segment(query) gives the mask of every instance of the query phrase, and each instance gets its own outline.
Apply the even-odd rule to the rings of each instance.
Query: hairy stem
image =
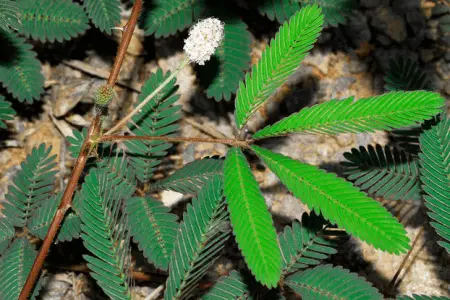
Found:
[[[174,72],[149,95],[137,106],[126,116],[123,118],[114,126],[106,132],[105,131],[105,135],[109,135],[113,133],[119,129],[123,126],[126,125],[129,120],[137,113],[155,96],[178,74],[180,70],[186,66],[189,62],[189,59],[186,58]]]
[[[72,202],[72,198],[80,177],[85,166],[92,144],[93,137],[98,135],[100,130],[100,116],[96,116],[89,127],[88,134],[82,146],[80,153],[73,170],[68,184],[65,190],[59,206],[38,254],[35,260],[18,300],[26,300],[31,292],[43,266],[45,259],[67,211],[70,207]],[[135,28],[142,6],[142,0],[136,0],[134,4],[130,18],[125,28],[123,35],[113,67],[107,83],[111,86],[115,84],[129,44]]]
[[[234,147],[238,147],[249,148],[249,144],[253,142],[250,140],[244,141],[232,139],[220,139],[206,138],[184,137],[176,137],[154,136],[134,136],[112,135],[104,135],[95,142],[115,141],[146,140],[150,141],[155,140],[171,142],[180,142],[203,143],[209,143],[226,144]]]

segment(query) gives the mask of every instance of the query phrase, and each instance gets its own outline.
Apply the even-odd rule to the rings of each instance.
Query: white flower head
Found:
[[[200,65],[204,65],[206,61],[208,61],[214,53],[217,47],[219,47],[224,35],[224,24],[219,20],[215,18],[208,18],[201,21],[191,27],[188,38],[185,41],[184,49],[187,55],[191,61],[196,63]]]

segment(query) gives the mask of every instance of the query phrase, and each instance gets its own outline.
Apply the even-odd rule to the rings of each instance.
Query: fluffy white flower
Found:
[[[214,54],[215,50],[220,44],[223,38],[224,32],[224,24],[219,20],[215,18],[209,18],[199,22],[192,27],[189,32],[189,37],[185,41],[184,49],[187,55],[191,61],[196,63],[203,66],[205,62],[209,60],[212,55]]]

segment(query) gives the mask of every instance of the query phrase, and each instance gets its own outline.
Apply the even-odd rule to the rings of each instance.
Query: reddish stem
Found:
[[[46,257],[56,235],[68,209],[70,208],[74,192],[78,184],[78,182],[84,168],[91,149],[93,138],[99,134],[101,125],[100,116],[96,116],[89,127],[88,134],[82,146],[80,153],[73,170],[68,184],[63,195],[62,199],[39,252],[35,260],[19,297],[19,300],[26,300],[30,294],[38,278]],[[109,86],[114,86],[119,74],[121,66],[125,57],[126,51],[131,40],[142,6],[142,0],[136,0],[134,4],[130,18],[125,28],[123,35],[113,67],[107,82]]]

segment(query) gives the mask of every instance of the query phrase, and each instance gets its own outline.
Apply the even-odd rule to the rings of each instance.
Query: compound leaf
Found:
[[[406,91],[423,90],[431,90],[431,82],[428,78],[427,74],[421,70],[417,63],[410,59],[405,60],[403,57],[397,57],[389,62],[389,68],[384,78],[385,84],[385,89],[389,91],[395,91],[402,90]]]
[[[251,59],[251,35],[247,28],[246,24],[239,19],[228,20],[230,21],[225,20],[224,33],[224,38],[221,45],[217,49],[214,56],[204,67],[200,68],[200,80],[204,79],[204,82],[208,82],[206,89],[206,93],[209,98],[213,98],[217,101],[224,99],[229,102],[233,93],[237,90],[239,82],[244,76],[244,72],[249,68]]]
[[[4,208],[3,212],[14,226],[21,227],[25,226],[28,220],[34,213],[37,207],[41,205],[43,201],[49,198],[52,193],[54,186],[56,172],[54,169],[56,165],[55,160],[56,155],[51,155],[52,146],[46,148],[45,144],[42,144],[38,147],[33,148],[31,154],[28,155],[25,161],[21,163],[21,169],[13,179],[13,184],[8,187],[8,192],[5,197],[8,202],[3,204]]]
[[[0,43],[2,46],[2,54],[0,60],[0,81],[7,90],[15,98],[22,102],[26,101],[33,104],[33,100],[37,100],[43,92],[44,81],[44,77],[41,73],[41,66],[39,60],[36,59],[36,53],[32,50],[32,46],[26,42],[24,38],[20,37],[14,32],[9,33],[4,31],[0,33]]]
[[[316,4],[320,6],[324,15],[325,22],[325,26],[329,26],[336,27],[340,24],[346,24],[346,19],[358,5],[356,0],[296,0],[302,3],[302,5],[307,5]]]
[[[171,136],[178,130],[179,126],[176,122],[181,118],[181,105],[172,105],[179,99],[179,95],[175,94],[177,87],[175,84],[175,79],[173,79],[138,113],[132,118],[133,123],[129,125],[129,129],[134,135],[141,136]],[[144,141],[137,140],[126,142],[130,164],[135,169],[135,173],[140,182],[148,183],[156,167],[161,163],[161,159],[167,154],[167,151],[173,144],[162,141]],[[170,76],[170,73],[163,74],[163,70],[159,68],[144,84],[138,99],[137,106],[167,78]]]
[[[264,51],[260,60],[252,69],[251,73],[246,73],[245,80],[240,82],[236,97],[236,124],[239,130],[277,88],[281,86],[292,73],[297,69],[301,62],[306,56],[319,36],[323,23],[323,17],[321,10],[318,6],[305,6],[287,21],[282,25],[274,39],[271,42],[269,47]]]
[[[163,0],[154,0],[149,9],[151,11],[145,11],[142,22],[147,35],[155,34],[155,37],[166,37],[184,29],[193,24],[198,19],[205,8],[204,0],[173,0],[169,1]]]
[[[130,220],[134,220],[130,227],[130,232],[133,237],[135,242],[138,243],[139,249],[143,251],[145,257],[158,268],[165,270],[168,269],[169,262],[175,240],[179,226],[176,215],[169,213],[170,209],[164,206],[161,202],[149,197],[149,198],[134,197],[126,200],[126,211]]]
[[[173,173],[173,174],[166,178],[155,183],[152,187],[154,189],[161,189],[170,190],[184,194],[189,194],[196,195],[199,191],[211,177],[218,175],[222,175],[223,171],[223,160],[214,158],[205,158],[200,160],[196,160],[187,164]]]
[[[0,29],[6,31],[11,32],[10,28],[17,29],[19,29],[21,25],[20,20],[19,18],[20,14],[18,6],[16,2],[12,0],[0,0]]]
[[[284,185],[298,198],[312,209],[318,213],[322,213],[325,218],[345,229],[349,232],[377,248],[392,253],[403,253],[409,249],[409,240],[403,227],[380,203],[368,197],[348,182],[331,173],[326,172],[314,166],[302,163],[291,158],[257,146],[252,146],[252,149],[279,178]]]
[[[32,217],[28,220],[27,227],[30,233],[38,237],[42,240],[45,238],[51,223],[55,215],[62,196],[63,195],[59,194],[44,200],[42,205],[36,210]],[[71,210],[65,217],[57,235],[55,242],[59,242],[70,241],[75,238],[79,238],[81,233],[81,219]]]
[[[444,240],[437,243],[441,246],[450,254],[450,119],[443,117],[438,125],[432,127],[424,132],[420,138],[420,145],[422,152],[419,154],[421,167],[420,171],[423,190],[426,194],[425,197],[425,204],[431,211],[428,215],[434,221],[430,223],[436,230],[436,231]]]
[[[274,1],[262,1],[258,6],[258,11],[269,19],[273,21],[274,20],[278,21],[280,24],[287,20],[293,15],[300,9],[300,5],[296,1],[290,0],[276,0]]]
[[[111,34],[113,27],[117,26],[120,22],[121,18],[120,13],[121,11],[120,6],[120,2],[117,0],[84,0],[83,5],[90,18],[97,28],[106,33]]]
[[[224,248],[230,234],[228,223],[229,219],[225,206],[225,202],[222,192],[223,185],[222,180],[219,176],[215,176],[208,182],[193,201],[192,205],[188,205],[187,211],[183,216],[183,221],[180,225],[181,229],[178,233],[175,243],[169,266],[169,277],[166,283],[166,288],[164,299],[168,300],[189,298],[195,290],[200,279],[204,276],[206,272],[214,263]]]
[[[54,42],[55,41],[61,42],[65,40],[69,40],[85,32],[89,27],[89,20],[81,6],[69,0],[42,0],[38,1],[32,0],[18,0],[19,8],[22,14],[21,18],[22,26],[20,33],[35,40]]]
[[[12,108],[11,107],[11,103],[7,101],[6,101],[4,97],[0,95],[0,129],[6,129],[7,127],[5,123],[3,121],[9,120],[13,120],[16,113],[14,109]]]
[[[246,282],[244,276],[239,272],[232,270],[228,276],[224,276],[220,277],[213,287],[209,290],[207,294],[200,299],[204,300],[209,300],[232,299],[250,299],[251,292],[250,288]]]
[[[285,280],[285,284],[291,288],[297,293],[301,295],[303,300],[313,300],[344,299],[353,300],[361,299],[370,300],[379,300],[383,299],[382,295],[369,283],[364,279],[340,267],[333,267],[330,265],[322,265],[290,276]]]
[[[82,223],[81,225],[83,244],[93,255],[83,255],[83,258],[88,262],[88,266],[91,271],[91,275],[106,294],[113,299],[131,299],[131,290],[129,280],[129,263],[130,239],[126,216],[118,214],[123,200],[129,198],[134,191],[115,174],[110,172],[106,169],[97,169],[93,168],[89,173],[82,186],[81,195],[83,199],[80,204],[79,213]]]
[[[326,259],[331,255],[337,253],[336,248],[339,243],[339,237],[341,237],[343,232],[330,229],[330,224],[323,219],[312,212],[310,216],[306,213],[303,213],[301,223],[296,221],[290,226],[286,226],[283,232],[278,235],[282,257],[282,273],[283,277],[299,271],[319,264],[322,260]]]
[[[334,99],[302,110],[283,119],[273,125],[270,125],[256,132],[253,137],[258,139],[294,133],[313,134],[329,134],[367,132],[373,132],[376,130],[388,130],[408,126],[429,119],[441,111],[444,104],[444,100],[439,94],[425,91],[417,91],[413,92],[393,92],[382,95],[361,99],[355,102],[353,96],[342,100],[338,100]]]
[[[371,144],[366,148],[361,146],[359,150],[354,148],[349,152],[344,153],[344,156],[348,161],[341,163],[345,168],[343,172],[347,179],[362,190],[373,196],[377,197],[381,196],[387,199],[394,200],[412,200],[417,201],[422,198],[422,189],[420,185],[419,161],[412,156],[387,145],[384,148],[378,144],[374,148]]]
[[[8,217],[1,217],[0,220],[0,256],[2,255],[5,250],[9,245],[15,234],[14,226],[11,223],[7,218]]]
[[[224,193],[226,197],[234,234],[239,247],[250,270],[258,281],[270,288],[276,286],[281,275],[281,256],[277,241],[276,231],[273,225],[273,221],[257,183],[246,160],[242,151],[238,148],[233,148],[228,151],[225,161],[224,170]]]
[[[0,286],[0,299],[5,300],[17,300],[33,264],[34,260],[37,255],[37,252],[32,244],[25,238],[17,238],[3,254],[0,258],[0,279],[2,283]],[[40,281],[38,281],[34,288],[30,298],[35,299],[38,294],[41,287]]]

